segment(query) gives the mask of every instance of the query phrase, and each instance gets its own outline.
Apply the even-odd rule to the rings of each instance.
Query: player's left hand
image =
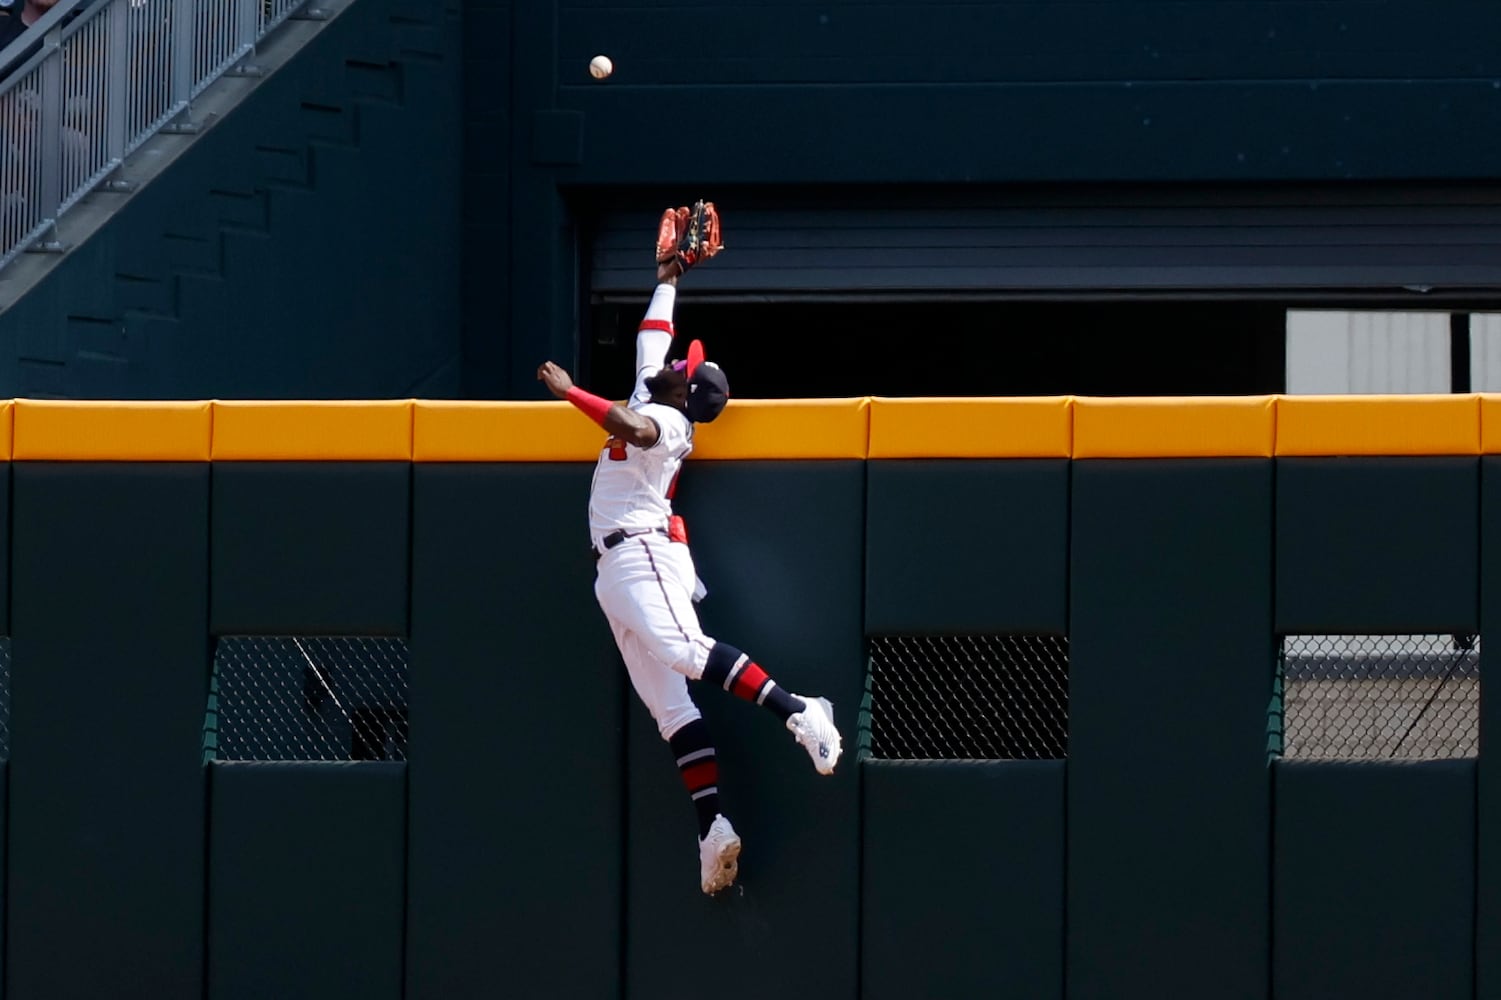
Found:
[[[552,394],[559,399],[565,399],[569,390],[574,384],[568,372],[553,362],[547,360],[537,369],[537,377],[539,381],[543,382]]]

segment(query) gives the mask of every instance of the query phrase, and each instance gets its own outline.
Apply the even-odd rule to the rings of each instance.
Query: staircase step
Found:
[[[348,87],[354,97],[363,102],[380,102],[400,107],[403,102],[403,84],[401,68],[390,63],[377,64],[350,60],[345,62],[345,73]]]
[[[237,191],[210,191],[210,198],[217,211],[219,229],[233,228],[238,231],[267,233],[269,221],[268,197],[266,191],[235,192]]]
[[[325,104],[305,99],[301,104],[301,120],[303,128],[310,141],[353,148],[358,144],[358,128],[355,116],[348,108],[332,104]]]
[[[296,189],[311,190],[309,171],[309,158],[305,147],[294,148],[257,147],[256,153],[261,175],[266,186],[275,189]]]
[[[183,274],[178,277],[178,318],[189,317],[199,324],[203,323],[203,317],[215,317],[221,314],[221,302],[224,296],[224,280],[219,274]]]
[[[176,307],[174,283],[170,280],[126,274],[117,274],[114,282],[118,306],[121,311],[163,316],[173,315]]]
[[[69,363],[81,359],[102,363],[128,363],[135,352],[132,345],[127,324],[113,320],[74,317],[70,317],[68,325],[68,335],[72,356]]]
[[[168,267],[173,271],[181,274],[204,275],[216,275],[220,268],[220,247],[217,229],[212,237],[202,238],[180,234],[164,234],[162,243]]]
[[[47,361],[22,356],[18,361],[18,389],[16,393],[18,397],[37,399],[76,398],[77,393],[71,392],[72,382],[66,365],[59,361]]]
[[[55,318],[50,322],[43,324],[28,324],[16,346],[16,356],[23,361],[47,364],[64,364],[68,356],[67,320]]]
[[[247,284],[254,287],[264,281],[267,264],[267,245],[271,238],[269,233],[227,230],[223,238],[223,258],[222,273],[225,280],[240,285]]]

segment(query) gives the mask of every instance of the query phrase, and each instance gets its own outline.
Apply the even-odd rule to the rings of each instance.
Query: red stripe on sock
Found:
[[[711,757],[689,765],[682,769],[683,780],[690,794],[709,787],[717,785],[717,761]]]
[[[753,661],[748,661],[733,682],[732,693],[743,699],[754,701],[768,677],[764,670]]]

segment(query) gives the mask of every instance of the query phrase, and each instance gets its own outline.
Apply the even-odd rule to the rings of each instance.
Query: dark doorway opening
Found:
[[[1086,301],[1082,302],[908,301],[731,302],[699,299],[685,286],[677,307],[678,352],[694,337],[704,340],[709,358],[724,367],[735,395],[745,398],[819,398],[865,396],[1007,396],[1068,394],[1112,396],[1261,394],[1282,392],[1285,380],[1285,306],[1264,301]],[[635,331],[645,306],[641,304],[599,304],[592,307],[580,365],[585,386],[610,398],[625,398],[633,380]]]

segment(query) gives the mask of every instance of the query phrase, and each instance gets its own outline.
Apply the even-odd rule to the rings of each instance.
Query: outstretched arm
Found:
[[[637,334],[636,347],[635,383],[632,398],[646,399],[647,395],[643,380],[664,367],[674,338],[673,322],[677,277],[665,272],[670,265],[665,264],[658,267],[658,283]]]
[[[549,360],[538,367],[537,377],[557,398],[569,401],[614,436],[638,447],[645,448],[653,446],[659,438],[660,430],[655,421],[621,405],[591,394],[575,385],[567,371]]]

